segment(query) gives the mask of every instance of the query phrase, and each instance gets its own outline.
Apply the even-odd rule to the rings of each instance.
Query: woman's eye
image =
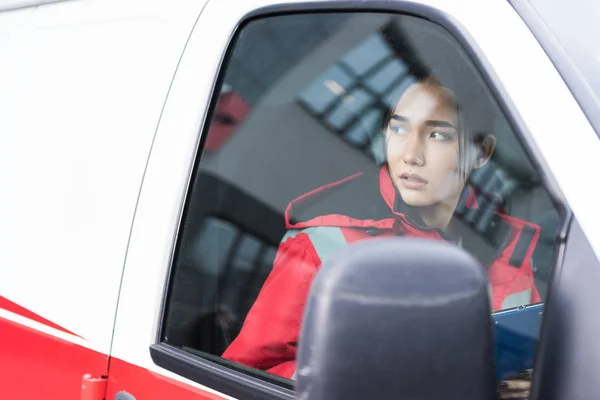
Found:
[[[431,131],[430,137],[436,140],[442,141],[443,140],[449,140],[453,137],[451,135],[439,132],[434,132],[436,131],[432,132]]]
[[[391,126],[391,130],[395,133],[398,134],[403,135],[407,133],[408,133],[408,131],[405,127],[397,125],[398,126]]]

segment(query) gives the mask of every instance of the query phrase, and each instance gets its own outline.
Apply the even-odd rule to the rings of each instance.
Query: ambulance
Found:
[[[600,215],[597,190],[600,167],[600,55],[596,46],[600,2],[581,0],[308,0],[0,0],[0,393],[0,399],[122,400],[315,399],[411,398],[472,398],[591,399],[600,397],[600,312]],[[338,219],[292,220],[288,211],[309,193],[336,193],[336,185],[360,174],[381,177],[390,155],[383,129],[389,113],[422,75],[432,75],[452,88],[473,132],[494,138],[486,164],[472,172],[452,214],[467,235],[451,243],[395,237],[352,244],[350,231],[375,236],[394,225],[359,225],[353,213],[367,186],[354,196],[309,197]],[[287,300],[256,301],[273,284],[286,240],[306,234],[324,266],[314,282],[303,280],[302,321],[289,317]],[[344,248],[314,238],[314,225],[341,232]],[[525,276],[526,286],[509,290],[497,303],[498,288]],[[505,264],[503,274],[486,264],[491,258]],[[280,295],[299,288],[286,277]],[[371,212],[375,203],[363,202],[360,209]],[[524,373],[529,370],[529,381],[519,393]],[[504,220],[511,228],[499,239]]]

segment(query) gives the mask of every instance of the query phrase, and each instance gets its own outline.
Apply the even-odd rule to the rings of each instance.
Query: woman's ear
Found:
[[[484,166],[489,160],[492,156],[496,145],[496,140],[494,136],[490,134],[485,134],[483,135],[478,135],[475,143],[477,150],[477,156],[475,160],[474,168],[478,169]]]

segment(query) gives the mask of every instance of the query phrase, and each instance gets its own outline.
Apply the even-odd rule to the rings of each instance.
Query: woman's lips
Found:
[[[423,188],[428,182],[426,179],[417,174],[411,173],[404,173],[399,176],[400,183],[403,187],[414,190]]]

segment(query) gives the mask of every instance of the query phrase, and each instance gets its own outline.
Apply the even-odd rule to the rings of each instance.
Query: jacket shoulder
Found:
[[[310,246],[318,259],[319,264],[330,258],[347,245],[348,243],[343,234],[342,228],[334,226],[315,226],[302,229],[289,229],[282,239],[282,249],[289,248],[293,248],[299,245],[303,247]]]
[[[289,228],[300,223],[304,226],[308,222],[324,216],[338,215],[358,220],[370,219],[376,220],[385,218],[389,216],[389,210],[380,194],[378,173],[368,172],[363,172],[349,176],[341,180],[324,185],[293,200],[288,206],[286,213],[286,219]],[[316,226],[318,222],[314,221]]]

